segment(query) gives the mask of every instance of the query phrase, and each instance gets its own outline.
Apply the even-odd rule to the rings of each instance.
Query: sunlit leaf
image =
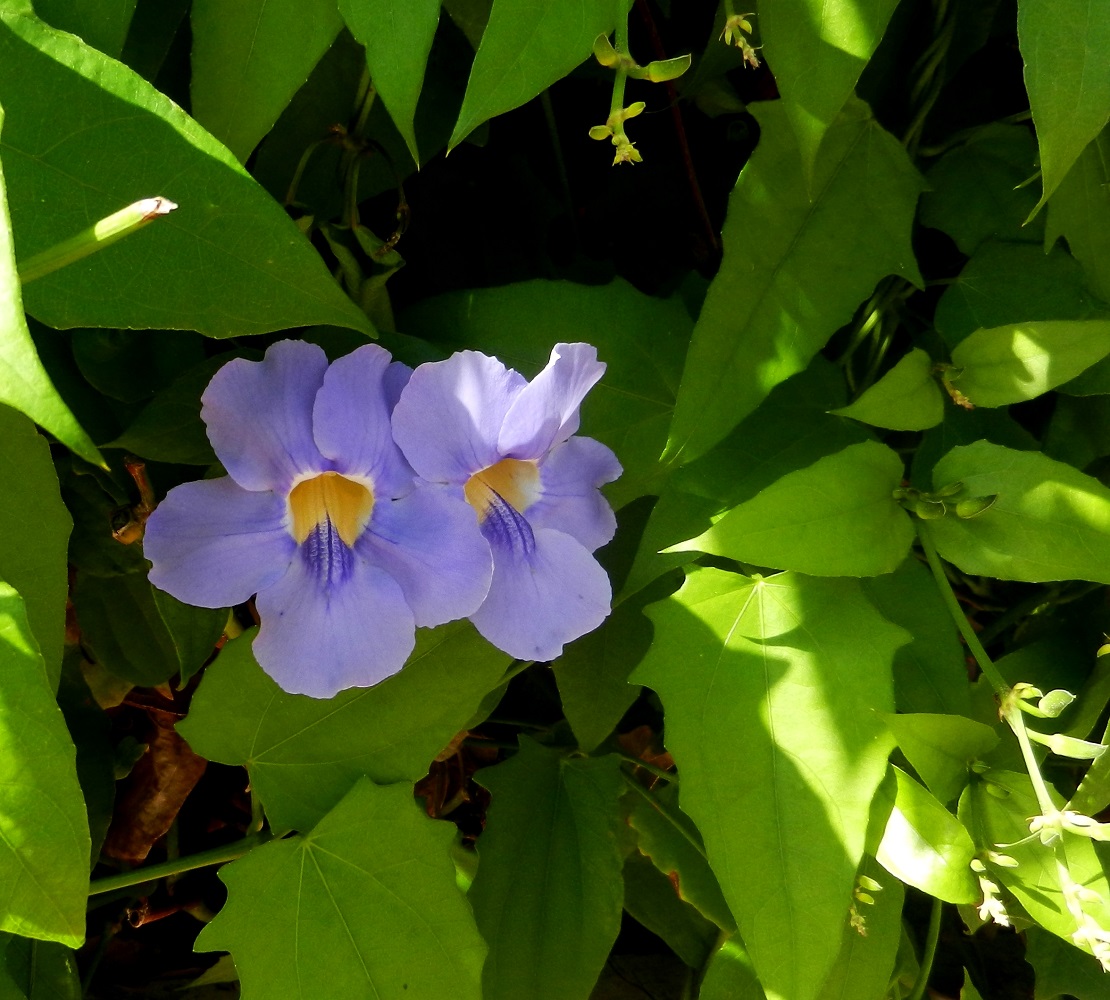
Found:
[[[846,324],[880,279],[892,273],[920,282],[908,236],[921,180],[899,143],[877,123],[864,103],[853,100],[829,131],[815,163],[812,185],[806,183],[794,134],[779,101],[759,106],[760,142],[731,195],[723,235],[725,255],[694,330],[667,444],[668,461],[678,464],[689,462],[712,447],[761,402],[775,385],[802,369],[840,326]],[[852,246],[851,268],[843,267],[843,247]]]
[[[890,741],[874,710],[893,704],[891,666],[894,651],[910,637],[877,615],[855,581],[784,575],[758,581],[715,569],[693,569],[678,594],[648,609],[656,629],[653,649],[632,677],[657,691],[667,712],[667,743],[681,774],[681,806],[701,831],[710,862],[763,984],[770,991],[799,1000],[816,997],[837,956],[852,885],[863,849],[872,798],[886,770]],[[805,852],[793,849],[804,836]]]
[[[751,957],[740,940],[734,937],[723,942],[712,956],[706,966],[698,995],[700,1000],[766,1000],[766,995],[756,974]]]
[[[0,931],[79,947],[84,941],[90,841],[84,804],[75,768],[75,752],[37,645],[31,633],[21,597],[7,584],[0,585],[0,764]]]
[[[357,778],[365,774],[377,782],[416,781],[425,774],[431,761],[470,720],[485,694],[495,688],[511,659],[482,640],[467,622],[458,622],[432,630],[418,630],[416,648],[402,672],[371,688],[348,690],[327,701],[284,693],[258,666],[250,649],[253,631],[228,644],[208,669],[180,731],[197,753],[223,763],[247,766],[253,791],[261,798],[273,828],[307,830],[343,796]]]
[[[408,783],[382,787],[362,778],[308,834],[267,844],[220,870],[221,879],[228,885],[229,901],[196,941],[198,950],[230,950],[243,983],[243,996],[282,1000],[325,991],[335,997],[404,997],[413,1000],[442,1000],[445,989],[460,1000],[480,1000],[479,976],[485,949],[464,896],[458,890],[449,851],[454,832],[451,825],[430,820],[414,800]]]
[[[922,349],[914,349],[899,361],[895,366],[851,404],[831,412],[875,426],[898,430],[923,430],[942,422],[944,409],[944,398],[933,372],[933,361]]]
[[[619,930],[622,904],[622,858],[617,839],[617,800],[623,785],[616,756],[573,760],[522,737],[519,752],[507,762],[481,772],[479,779],[493,796],[479,844],[479,868],[469,894],[477,925],[490,948],[482,977],[482,1000],[578,1000],[592,990]]]
[[[970,719],[954,715],[919,713],[887,715],[885,721],[897,741],[900,749],[928,787],[942,804],[954,800],[968,782],[968,763],[991,750],[998,742],[998,736],[993,729]]]

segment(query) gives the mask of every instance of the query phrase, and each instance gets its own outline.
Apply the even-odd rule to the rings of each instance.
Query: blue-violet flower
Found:
[[[213,447],[229,476],[173,488],[148,520],[144,545],[153,584],[185,602],[204,607],[226,607],[255,596],[261,627],[253,647],[260,666],[286,691],[327,699],[345,688],[373,685],[400,669],[414,646],[414,626],[432,626],[472,614],[485,598],[492,573],[490,552],[476,525],[472,509],[449,491],[419,482],[393,440],[389,416],[410,371],[377,345],[366,345],[329,365],[319,346],[285,340],[270,347],[261,363],[235,359],[219,370],[202,396],[202,415]]]
[[[598,627],[610,611],[611,591],[608,577],[591,553],[613,537],[616,519],[597,487],[618,478],[622,470],[611,450],[595,440],[577,436],[580,403],[606,369],[588,344],[557,344],[546,367],[531,382],[496,359],[468,350],[415,369],[393,413],[393,435],[414,470],[427,481],[452,486],[476,510],[481,530],[493,553],[494,572],[487,599],[470,617],[480,633],[499,648],[520,659],[551,660],[561,654],[564,644]]]

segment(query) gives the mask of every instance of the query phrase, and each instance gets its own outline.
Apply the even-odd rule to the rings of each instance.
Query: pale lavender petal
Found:
[[[312,414],[314,399],[323,382],[328,360],[319,346],[293,341],[281,341],[271,346],[260,363],[237,358],[220,368],[202,396],[202,415],[211,444],[230,476],[245,489],[285,491],[297,475],[326,468],[313,437]]]
[[[393,439],[390,418],[391,404],[385,384],[388,370],[391,366],[389,353],[377,345],[368,344],[333,362],[325,374],[312,411],[315,441],[324,457],[330,460],[332,468],[340,473],[371,477],[378,499],[403,496],[413,488],[414,474]]]
[[[384,381],[384,386],[389,411],[391,415],[402,393],[414,370],[408,365],[398,361],[393,361],[386,370]]]
[[[576,436],[554,448],[540,465],[540,498],[527,508],[526,515],[533,528],[551,528],[569,534],[583,544],[591,552],[610,541],[616,531],[616,519],[609,504],[596,487],[617,479],[623,470],[610,448],[592,439]]]
[[[534,530],[534,546],[531,551],[494,546],[494,576],[486,602],[471,618],[480,633],[494,645],[516,658],[542,661],[553,660],[561,654],[564,644],[597,628],[610,612],[611,590],[607,575],[590,553],[570,535],[547,529]]]
[[[414,371],[393,413],[393,435],[405,456],[420,476],[433,483],[463,483],[474,473],[494,464],[503,457],[497,450],[497,442],[502,423],[514,399],[526,385],[523,376],[494,359],[477,352],[463,351],[444,361],[422,364]]]
[[[187,483],[172,489],[147,520],[143,546],[146,557],[154,564],[148,577],[153,585],[184,602],[202,607],[221,608],[240,603],[281,578],[295,554],[297,545],[285,526],[286,510],[285,500],[269,491],[255,492],[244,490],[228,477]]]
[[[369,530],[359,539],[358,550],[369,560],[382,567],[400,584],[418,626],[433,626],[470,615],[481,605],[488,591],[492,572],[490,547],[479,531],[475,512],[465,501],[452,495],[447,488],[423,485],[401,500],[377,503]]]
[[[523,459],[538,459],[554,445],[568,439],[579,427],[579,407],[584,397],[605,372],[606,366],[597,360],[596,348],[587,344],[556,344],[548,364],[515,399],[506,417],[498,438],[498,450],[502,456]]]
[[[384,571],[357,558],[341,582],[333,578],[331,587],[323,585],[316,568],[297,554],[284,577],[257,595],[256,605],[262,624],[252,648],[261,667],[286,692],[327,699],[347,688],[372,686],[400,670],[414,646],[414,621],[398,583]]]

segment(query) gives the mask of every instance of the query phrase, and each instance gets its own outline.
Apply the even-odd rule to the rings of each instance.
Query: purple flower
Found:
[[[613,538],[616,519],[597,487],[618,478],[622,470],[611,450],[593,439],[573,436],[579,425],[580,402],[606,370],[589,344],[557,344],[545,369],[530,382],[495,359],[473,351],[459,352],[446,361],[420,365],[403,390],[393,416],[394,438],[417,473],[429,482],[453,485],[477,512],[482,531],[494,555],[494,572],[487,599],[470,618],[483,636],[504,651],[520,659],[550,660],[560,655],[564,644],[598,627],[610,611],[611,590],[607,575],[590,553]]]
[[[187,483],[172,490],[148,520],[145,543],[152,583],[186,603],[217,608],[243,602],[254,593],[262,626],[253,646],[260,666],[286,691],[327,699],[345,688],[373,685],[400,669],[414,646],[414,626],[431,626],[471,614],[487,594],[492,571],[490,554],[467,505],[448,491],[419,482],[391,437],[390,413],[410,372],[376,344],[363,347],[329,365],[322,349],[304,342],[284,341],[271,346],[261,363],[235,359],[219,370],[204,393],[202,414],[210,440],[228,473],[225,478]]]

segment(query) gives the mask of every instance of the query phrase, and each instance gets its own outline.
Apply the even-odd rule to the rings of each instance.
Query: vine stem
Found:
[[[184,857],[176,858],[159,864],[138,868],[112,876],[92,881],[89,887],[89,896],[111,892],[118,889],[142,884],[208,866],[234,860],[246,854],[251,850],[273,839],[273,834],[261,833],[246,837],[227,845]]]
[[[913,987],[906,1000],[920,1000],[924,996],[936,952],[941,924],[942,906],[941,900],[934,897],[918,975]]]

